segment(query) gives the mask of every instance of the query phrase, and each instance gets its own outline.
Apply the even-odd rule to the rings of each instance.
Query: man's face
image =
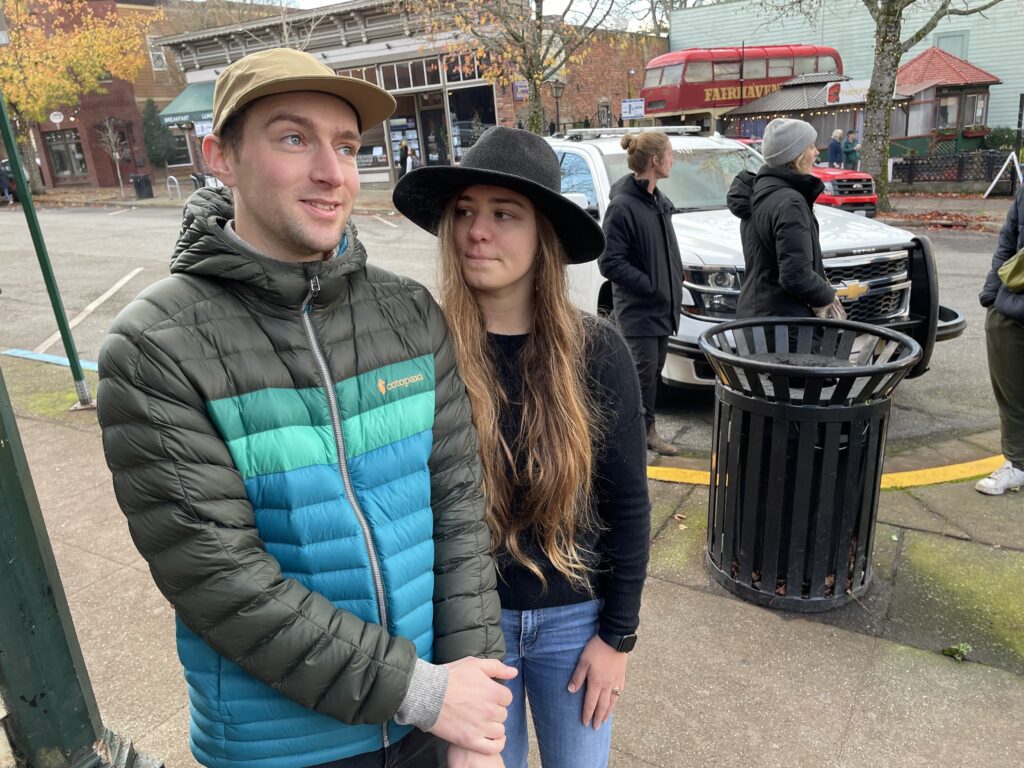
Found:
[[[353,109],[335,96],[315,92],[299,92],[263,97],[248,106],[238,153],[225,148],[217,137],[209,136],[203,142],[204,155],[216,176],[233,191],[235,207],[235,229],[239,236],[264,253],[284,261],[318,260],[337,247],[361,185],[355,158],[360,142],[357,119]]]

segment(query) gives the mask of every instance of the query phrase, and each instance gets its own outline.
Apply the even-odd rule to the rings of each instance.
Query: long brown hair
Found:
[[[523,418],[517,442],[522,455],[521,467],[516,466],[515,452],[500,431],[500,412],[507,402],[488,343],[485,318],[462,274],[461,257],[453,230],[458,194],[454,195],[441,220],[439,238],[442,305],[455,346],[460,372],[467,389],[479,438],[492,549],[503,550],[545,582],[542,571],[520,547],[521,534],[533,535],[554,567],[572,583],[585,588],[589,583],[589,554],[578,542],[578,535],[595,525],[591,512],[594,451],[595,411],[586,383],[585,355],[586,331],[583,315],[569,302],[564,249],[548,219],[537,210],[538,252],[536,257],[534,325],[519,360],[523,381]],[[522,509],[512,509],[513,493],[518,486],[524,489]]]

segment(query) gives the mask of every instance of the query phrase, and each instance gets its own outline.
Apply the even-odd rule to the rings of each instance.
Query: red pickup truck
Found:
[[[846,211],[874,217],[877,209],[877,197],[872,176],[864,172],[832,168],[815,165],[810,172],[825,183],[825,191],[815,200],[818,204],[832,206]],[[736,140],[747,145],[760,152],[762,140],[741,138]]]

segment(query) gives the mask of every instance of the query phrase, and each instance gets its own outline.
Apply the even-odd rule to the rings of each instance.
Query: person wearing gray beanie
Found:
[[[813,126],[803,120],[784,118],[778,118],[771,121],[765,129],[762,146],[762,154],[767,164],[774,167],[785,166],[796,160],[811,146],[815,145],[817,138],[817,133]]]
[[[728,207],[741,221],[740,229],[746,268],[737,303],[736,318],[781,317],[816,317],[844,319],[847,314],[826,276],[813,206],[824,187],[821,181],[809,173],[817,156],[815,128],[802,120],[775,119],[766,126],[762,147],[765,164],[756,175],[748,171],[741,172],[734,180],[728,196]]]

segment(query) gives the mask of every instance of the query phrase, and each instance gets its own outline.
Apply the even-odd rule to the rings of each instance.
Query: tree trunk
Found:
[[[547,128],[544,119],[544,110],[541,92],[541,84],[535,73],[531,73],[528,80],[529,86],[529,100],[528,104],[529,110],[526,125],[527,130],[540,135],[544,134]]]
[[[35,156],[32,150],[32,143],[31,132],[32,124],[18,119],[15,126],[15,130],[18,147],[23,162],[22,166],[27,173],[27,183],[33,196],[45,193],[45,187],[42,180],[40,168],[35,161]],[[14,162],[12,158],[12,167]]]
[[[115,159],[114,162],[119,184],[120,194],[121,199],[124,199],[125,195],[125,191],[121,168],[119,159]]]
[[[875,62],[865,106],[861,169],[874,176],[879,211],[890,212],[888,166],[889,140],[896,75],[902,53],[902,14],[895,0],[881,0],[875,34]]]

